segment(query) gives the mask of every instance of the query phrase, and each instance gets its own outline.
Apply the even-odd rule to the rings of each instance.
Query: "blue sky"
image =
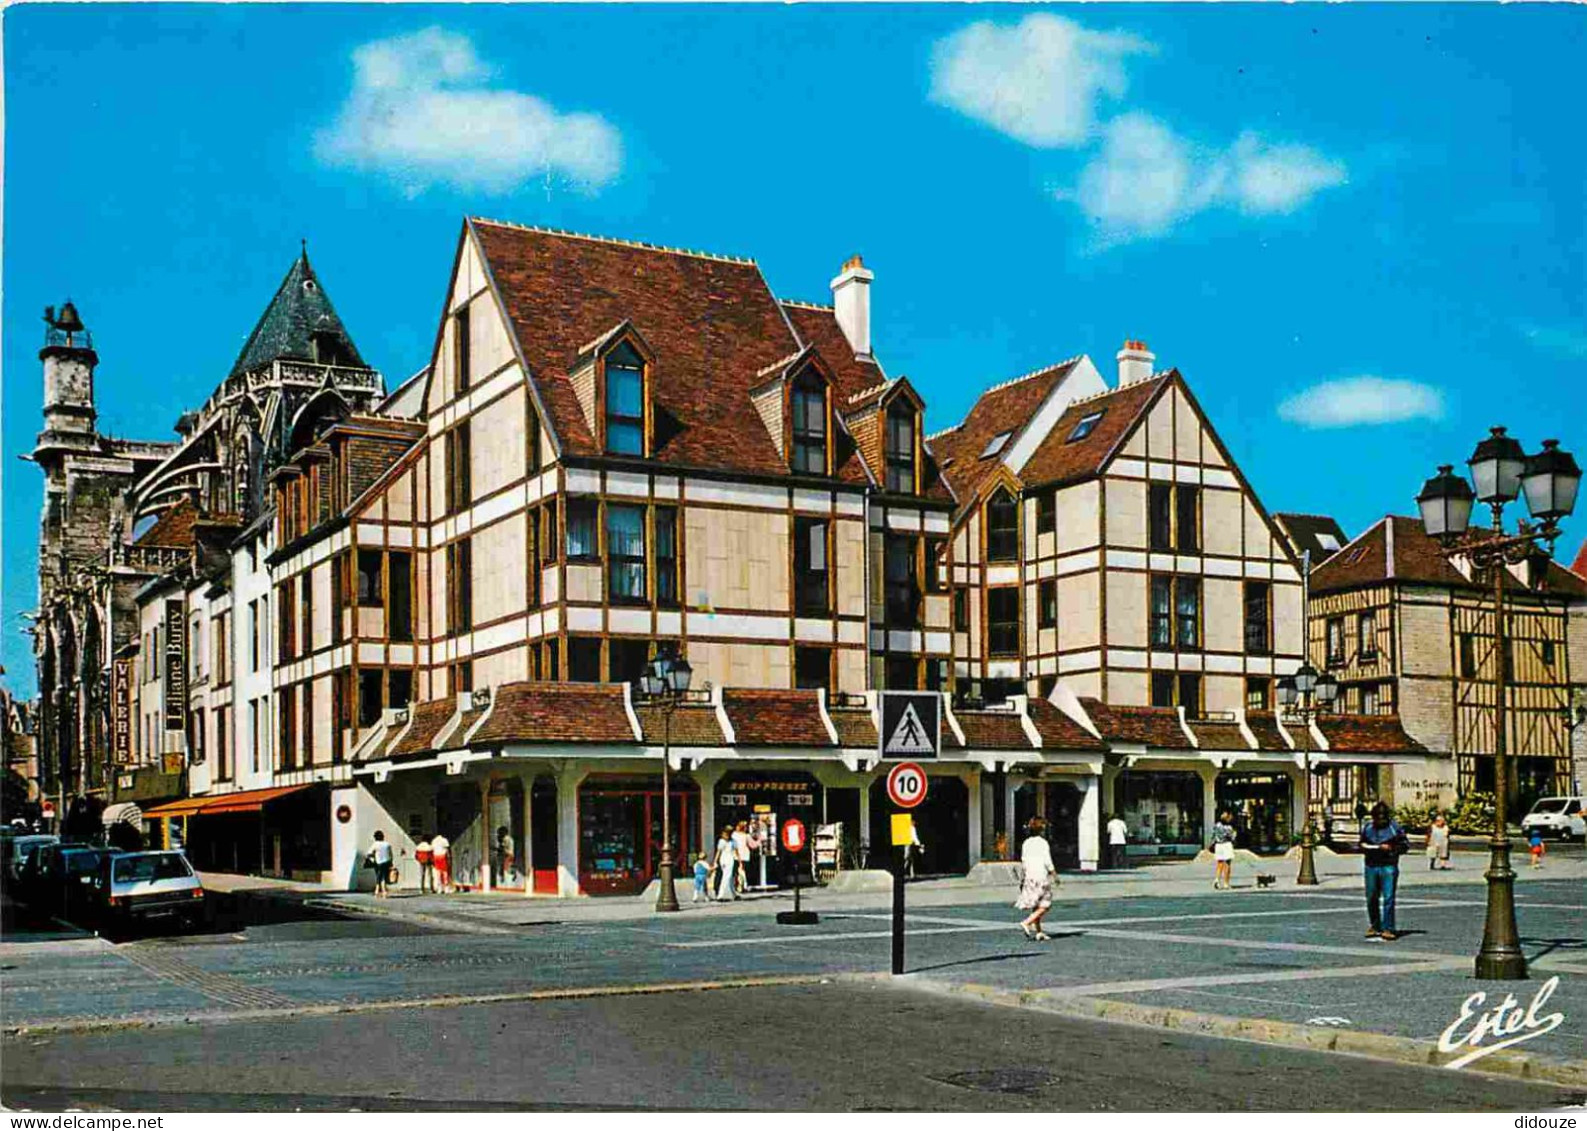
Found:
[[[841,261],[857,250],[875,272],[872,325],[883,363],[925,393],[932,430],[955,423],[981,386],[1084,351],[1108,374],[1125,337],[1146,338],[1164,366],[1179,365],[1268,508],[1334,512],[1352,535],[1389,510],[1403,511],[1436,462],[1464,459],[1489,424],[1504,422],[1532,449],[1547,435],[1587,452],[1587,153],[1580,144],[1579,79],[1587,16],[1564,5],[1249,6],[584,6],[22,5],[5,10],[4,470],[4,663],[14,690],[30,691],[33,671],[19,613],[33,606],[40,476],[16,458],[39,429],[41,308],[72,296],[96,336],[101,428],[158,439],[221,379],[303,239],[362,352],[395,383],[425,362],[461,216],[469,213],[756,257],[779,295],[822,301]],[[1573,553],[1587,525],[1577,519],[1560,550]]]

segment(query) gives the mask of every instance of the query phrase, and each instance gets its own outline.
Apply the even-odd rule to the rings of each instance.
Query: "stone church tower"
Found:
[[[266,477],[319,428],[350,413],[368,411],[384,397],[383,380],[363,360],[315,275],[305,249],[293,263],[223,379],[203,404],[178,418],[175,441],[123,440],[98,433],[94,376],[100,357],[75,305],[45,309],[46,339],[39,356],[43,366],[43,426],[30,457],[46,478],[39,548],[39,609],[34,626],[40,705],[38,726],[41,791],[61,809],[74,798],[104,798],[109,773],[109,714],[111,658],[137,643],[135,595],[150,580],[173,572],[191,574],[199,567],[200,537],[189,537],[187,546],[140,545],[140,539],[160,517],[186,505],[196,512],[193,531],[240,527],[260,516]]]

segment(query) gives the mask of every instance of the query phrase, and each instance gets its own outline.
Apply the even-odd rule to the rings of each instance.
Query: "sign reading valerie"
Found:
[[[112,761],[118,765],[132,762],[131,737],[132,732],[131,699],[132,662],[130,658],[119,658],[114,661],[112,672]]]
[[[164,618],[165,622],[164,687],[164,730],[169,731],[183,731],[186,725],[187,685],[184,606],[182,601],[167,600],[165,604]]]
[[[882,691],[881,695],[881,711],[879,735],[880,754],[883,759],[913,758],[935,758],[940,755],[941,695],[933,692]]]

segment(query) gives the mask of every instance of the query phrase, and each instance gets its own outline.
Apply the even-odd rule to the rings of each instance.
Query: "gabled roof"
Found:
[[[1292,513],[1274,513],[1273,518],[1288,541],[1296,557],[1300,558],[1304,552],[1309,552],[1311,564],[1315,568],[1347,544],[1349,540],[1339,523],[1330,516]]]
[[[1111,456],[1145,414],[1164,387],[1179,377],[1176,369],[1166,373],[1070,404],[1021,471],[1021,477],[1029,487],[1074,481],[1098,474]],[[1082,420],[1098,412],[1103,414],[1086,436],[1073,442],[1068,439]]]
[[[1330,755],[1344,753],[1395,753],[1410,752],[1425,753],[1428,748],[1407,734],[1398,715],[1345,715],[1323,714],[1317,717],[1317,725],[1328,741]]]
[[[1587,580],[1587,541],[1584,541],[1571,567],[1572,571],[1583,578]]]
[[[185,498],[164,510],[153,524],[133,541],[135,545],[149,547],[191,547],[194,543],[193,525],[199,520],[199,513],[191,499]]]
[[[667,736],[673,746],[721,746],[726,744],[713,706],[681,703],[672,711],[669,734],[664,708],[656,704],[640,702],[633,707],[639,722],[644,742],[651,746],[660,746]]]
[[[1028,701],[1027,710],[1032,722],[1039,734],[1045,749],[1065,749],[1104,750],[1104,744],[1046,699],[1033,698]]]
[[[997,452],[981,459],[981,454],[995,437],[1008,432],[1010,443],[1021,428],[1029,422],[1055,386],[1073,371],[1080,359],[1074,358],[992,387],[981,394],[963,421],[953,429],[935,434],[929,439],[945,476],[960,501],[967,501],[976,496],[985,481],[1003,462]],[[999,453],[1009,450],[1005,443]]]
[[[635,734],[624,705],[624,690],[621,684],[560,683],[524,681],[495,687],[490,715],[468,741],[475,748],[505,743],[635,743]]]
[[[1317,594],[1388,582],[1403,582],[1465,589],[1486,588],[1466,577],[1447,560],[1438,541],[1427,535],[1419,519],[1393,515],[1383,518],[1311,572],[1311,592]],[[1518,592],[1545,592],[1587,598],[1587,580],[1550,560],[1543,574],[1543,585],[1534,590],[1523,585],[1511,575],[1507,575],[1506,587]]]
[[[568,375],[581,348],[619,323],[629,320],[656,352],[653,385],[655,459],[664,463],[765,474],[788,474],[788,465],[765,430],[748,427],[755,414],[748,395],[759,371],[798,350],[801,345],[755,262],[473,219],[468,224],[475,234],[517,340],[566,455],[600,455]]]
[[[1165,749],[1183,750],[1191,748],[1191,744],[1183,729],[1176,708],[1166,708],[1108,705],[1095,698],[1081,697],[1080,703],[1106,741],[1127,742]]]
[[[725,689],[722,693],[723,706],[739,745],[800,746],[832,746],[833,742],[820,717],[817,691],[810,690]]]
[[[294,262],[245,344],[230,372],[233,377],[280,359],[318,361],[324,354],[316,352],[315,337],[320,335],[335,354],[335,364],[356,368],[367,368],[309,262],[305,249]]]

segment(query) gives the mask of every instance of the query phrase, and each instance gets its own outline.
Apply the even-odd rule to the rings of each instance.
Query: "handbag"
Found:
[[[376,867],[376,859],[373,852],[368,852],[363,859],[363,866],[372,869]]]

